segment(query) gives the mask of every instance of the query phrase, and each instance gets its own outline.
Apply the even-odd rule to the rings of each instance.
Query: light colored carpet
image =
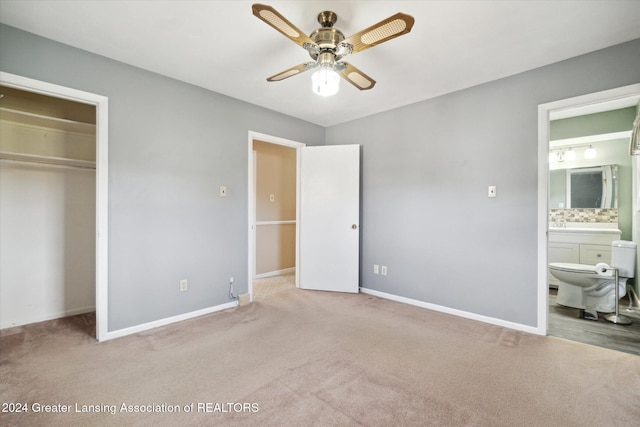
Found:
[[[274,295],[290,290],[295,289],[295,272],[258,279],[254,279],[253,284],[253,296],[254,300],[263,298]]]
[[[0,413],[0,426],[166,425],[343,426],[355,425],[378,426],[633,426],[640,420],[640,357],[551,337],[541,337],[397,303],[363,294],[339,294],[294,289],[243,306],[100,344],[92,338],[94,325],[90,316],[80,316],[5,330],[0,335],[0,401],[63,405],[113,405],[116,413]],[[180,412],[144,414],[121,412],[122,405],[178,405]],[[210,403],[210,412],[197,412],[198,404]],[[183,411],[193,403],[195,412]]]

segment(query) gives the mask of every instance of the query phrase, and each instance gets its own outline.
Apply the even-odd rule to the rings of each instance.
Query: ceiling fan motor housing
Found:
[[[345,39],[344,34],[339,30],[335,28],[319,28],[310,34],[310,38],[322,49],[334,49],[337,45],[339,43]]]
[[[335,53],[336,46],[346,38],[340,30],[332,27],[337,21],[337,14],[330,11],[326,11],[319,13],[317,18],[322,28],[319,28],[313,32],[309,36],[320,49],[320,53],[314,53],[310,52],[310,56],[315,60],[324,53],[329,52]]]

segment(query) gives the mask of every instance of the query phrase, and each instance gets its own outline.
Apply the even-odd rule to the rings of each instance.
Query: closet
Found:
[[[88,312],[95,311],[96,233],[96,112],[94,106],[0,86],[0,212],[0,329]]]

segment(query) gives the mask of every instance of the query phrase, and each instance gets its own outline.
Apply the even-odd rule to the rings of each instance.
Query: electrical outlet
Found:
[[[381,266],[381,274],[386,276],[387,274],[387,266]]]
[[[373,269],[373,273],[375,274],[379,274],[379,265],[375,264],[374,263]]]
[[[181,280],[180,281],[180,286],[179,288],[181,292],[184,292],[188,290],[188,283],[187,279],[183,279]]]
[[[231,284],[235,283],[234,282],[234,278],[235,277],[231,276],[229,282]]]

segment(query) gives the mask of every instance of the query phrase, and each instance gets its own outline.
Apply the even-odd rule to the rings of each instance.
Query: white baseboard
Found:
[[[481,315],[434,304],[399,296],[361,287],[360,290],[363,293],[394,301],[416,306],[427,309],[453,315],[460,317],[478,321],[538,335],[547,335],[538,328]]]
[[[199,310],[150,322],[114,331],[107,332],[105,337],[100,338],[101,342],[130,335],[148,330],[201,316],[223,310],[239,306],[237,301],[231,302]]]
[[[27,320],[10,321],[2,323],[0,326],[0,329],[4,329],[9,328],[47,321],[82,314],[93,312],[96,310],[94,306],[88,306],[84,307],[71,309],[60,312],[32,317]]]
[[[259,274],[256,274],[255,278],[257,279],[271,277],[285,274],[295,272],[296,268],[292,267],[293,268],[288,268],[280,270],[273,271]]]

